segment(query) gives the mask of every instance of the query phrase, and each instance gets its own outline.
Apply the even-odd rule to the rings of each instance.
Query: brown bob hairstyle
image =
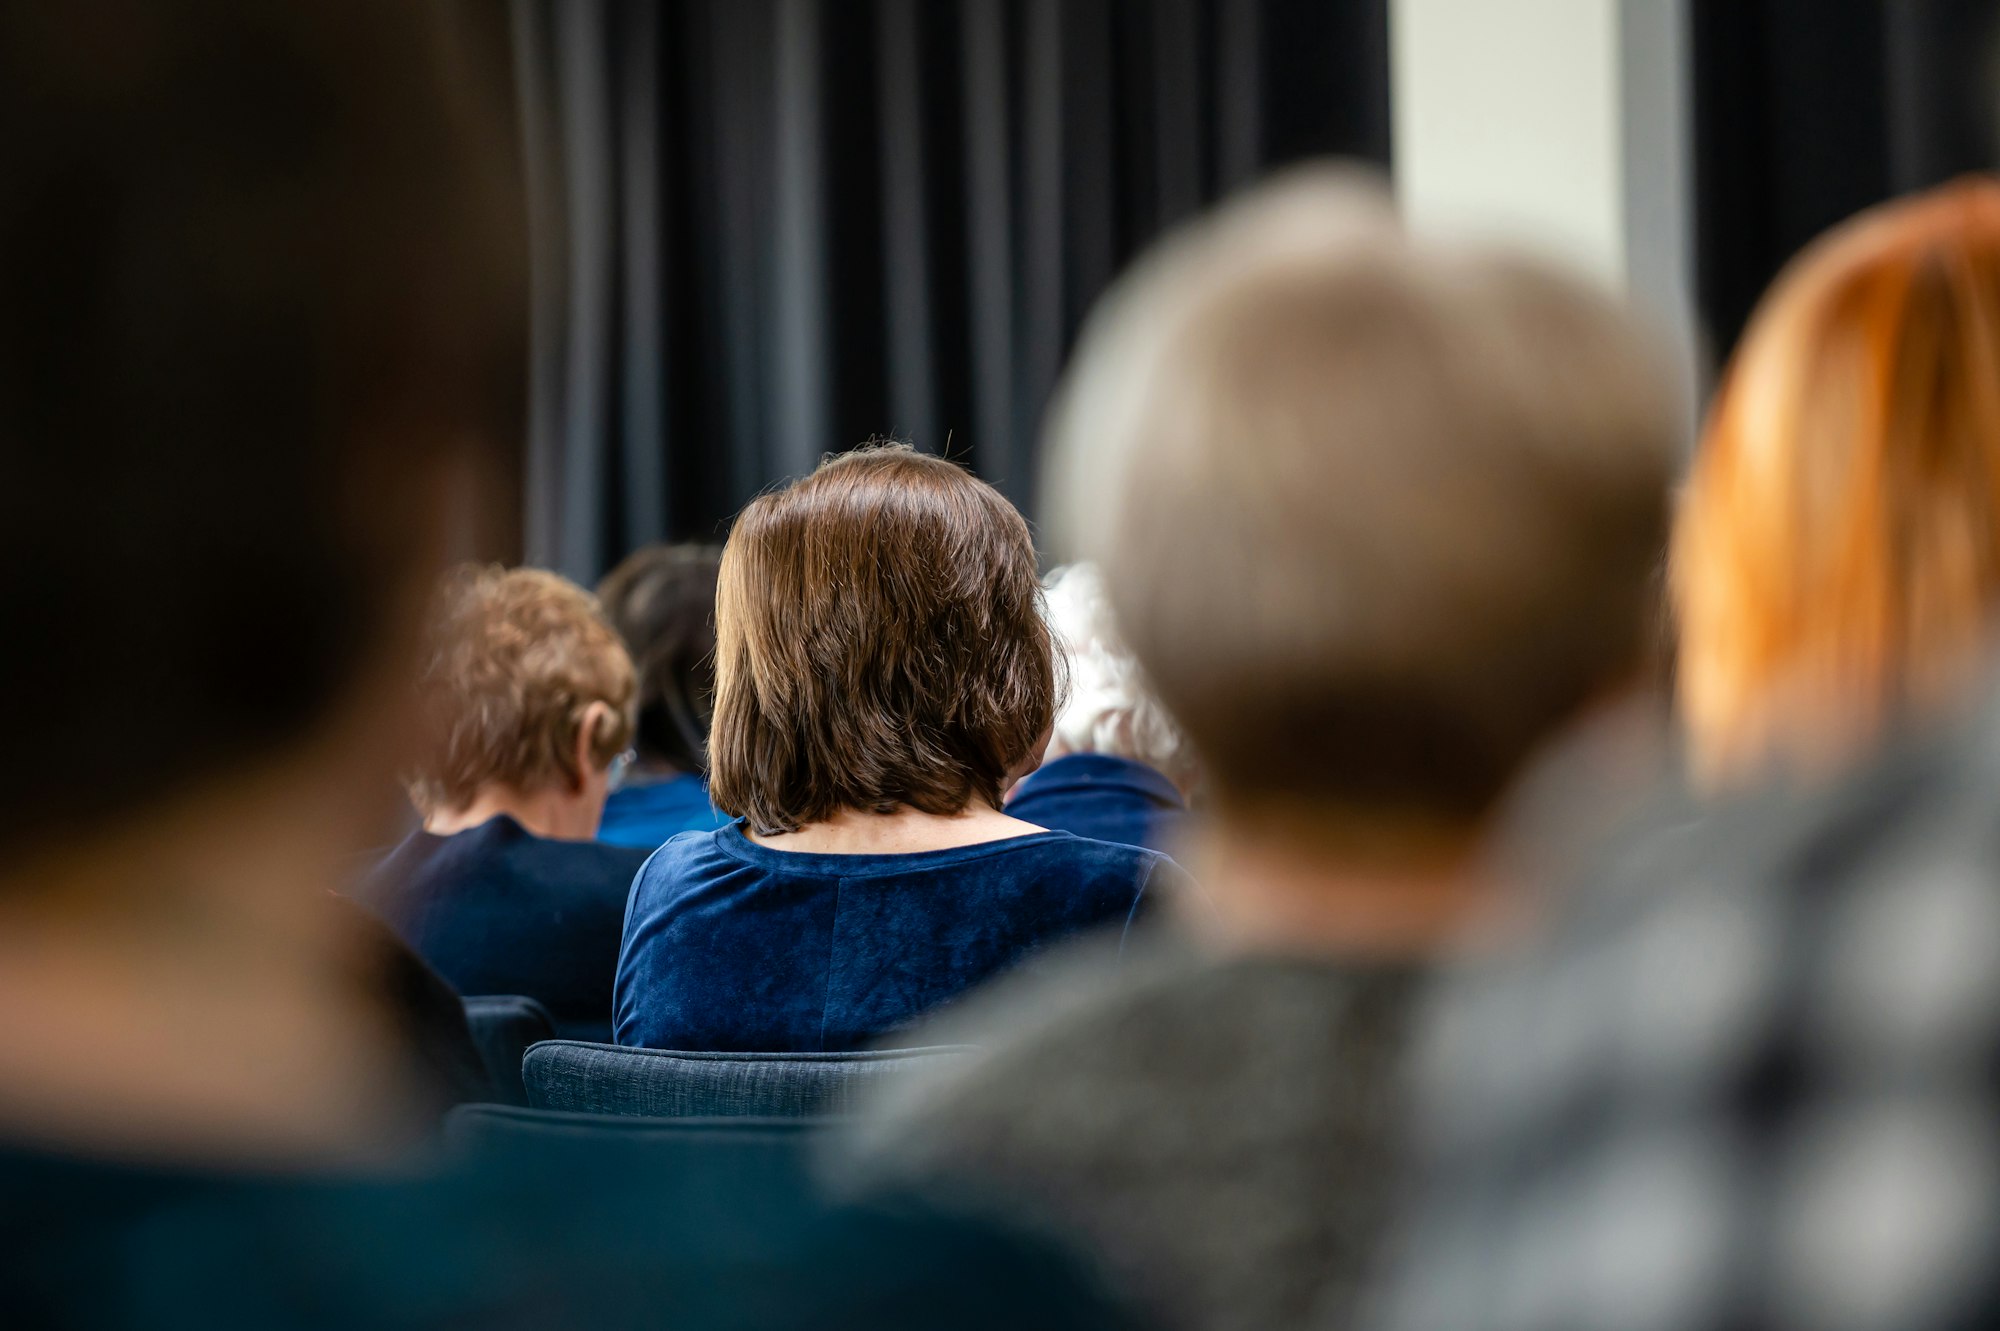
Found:
[[[1673,531],[1669,581],[1681,639],[1677,688],[1698,774],[1711,783],[1749,776],[1771,766],[1814,772],[1846,761],[1904,715],[1924,712],[1959,694],[1982,660],[2000,584],[2000,182],[1978,177],[1869,211],[1821,238],[1781,276],[1755,315],[1715,402]]]
[[[1017,510],[993,488],[948,460],[882,444],[826,459],[812,475],[754,501],[739,515],[723,552],[717,602],[717,692],[710,743],[711,795],[717,805],[766,835],[795,830],[846,809],[887,812],[903,805],[934,814],[958,813],[976,800],[998,807],[1005,784],[1036,750],[1051,725],[1058,687],[1029,528]]]

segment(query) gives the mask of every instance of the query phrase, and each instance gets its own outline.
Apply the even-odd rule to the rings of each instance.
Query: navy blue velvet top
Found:
[[[1177,838],[1188,809],[1176,785],[1154,768],[1122,757],[1092,753],[1077,753],[1054,758],[1015,785],[1005,808],[1010,815],[1043,827],[1068,831],[1082,837],[1140,846],[1170,854],[1178,852]]]
[[[412,947],[464,995],[521,994],[547,1005],[565,1035],[602,1040],[609,1032],[613,978],[625,904],[634,876],[648,856],[646,850],[536,837],[505,815],[449,837],[417,831],[390,853],[353,893],[392,924]]]
[[[1051,831],[940,851],[888,855],[826,854],[780,850],[754,843],[736,826],[676,837],[655,852],[632,887],[616,983],[616,1040],[627,1046],[722,1051],[842,1051],[878,1043],[936,1007],[1057,939],[1097,925],[1127,926],[1149,898],[1172,892],[1184,873],[1165,855]]]

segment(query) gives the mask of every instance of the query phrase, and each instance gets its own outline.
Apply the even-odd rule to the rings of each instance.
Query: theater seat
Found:
[[[904,1075],[972,1052],[965,1046],[939,1046],[853,1053],[730,1053],[647,1050],[554,1039],[530,1048],[522,1065],[528,1105],[538,1108],[597,1114],[683,1118],[759,1116],[781,1118],[843,1114],[852,1110],[856,1094],[877,1078]]]
[[[464,1000],[468,1025],[492,1083],[492,1098],[502,1104],[518,1106],[527,1105],[522,1073],[523,1056],[531,1045],[551,1039],[556,1033],[553,1019],[546,1007],[535,999],[516,995],[471,996]]]
[[[456,1106],[446,1117],[446,1138],[452,1146],[477,1149],[523,1143],[559,1145],[571,1142],[695,1148],[709,1145],[787,1155],[803,1148],[826,1121],[807,1117],[773,1118],[748,1116],[674,1119],[621,1115],[587,1114],[488,1104]]]
[[[504,1174],[516,1177],[547,1173],[566,1178],[617,1178],[654,1196],[682,1225],[699,1215],[698,1230],[721,1249],[754,1250],[765,1242],[764,1229],[782,1228],[816,1204],[823,1191],[813,1171],[814,1146],[823,1121],[807,1118],[674,1119],[569,1113],[481,1103],[456,1107],[445,1118],[445,1142],[453,1156],[495,1167],[505,1160]]]

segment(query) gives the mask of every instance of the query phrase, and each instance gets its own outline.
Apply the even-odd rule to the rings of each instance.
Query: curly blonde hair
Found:
[[[605,703],[613,718],[590,736],[591,763],[605,767],[631,743],[634,731],[635,672],[629,656],[588,591],[555,574],[540,570],[464,565],[448,574],[438,596],[420,687],[434,732],[427,758],[407,780],[412,799],[424,814],[467,806],[482,789],[498,784],[524,793],[577,779],[573,757],[580,727],[592,703]]]

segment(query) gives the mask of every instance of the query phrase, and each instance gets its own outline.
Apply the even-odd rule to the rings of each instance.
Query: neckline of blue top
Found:
[[[794,851],[769,847],[748,839],[743,830],[744,824],[738,820],[714,832],[716,847],[737,859],[779,872],[850,877],[874,874],[886,874],[940,868],[1042,844],[1079,840],[1069,832],[1048,830],[955,847],[904,853],[841,853]]]

